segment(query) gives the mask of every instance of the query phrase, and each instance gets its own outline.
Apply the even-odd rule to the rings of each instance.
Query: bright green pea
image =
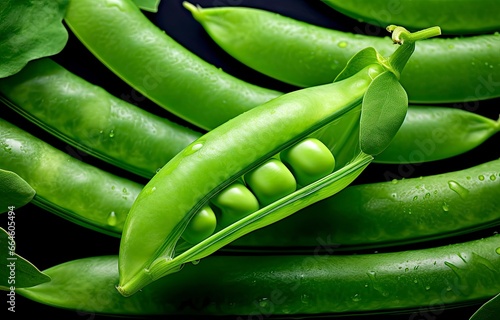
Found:
[[[264,206],[273,202],[295,191],[296,189],[296,182],[295,178],[288,168],[280,161],[276,159],[270,159],[262,165],[246,174],[245,177],[245,181],[252,191],[256,196],[260,203]]]
[[[213,198],[211,202],[221,210],[221,215],[218,224],[222,227],[226,226],[234,222],[259,209],[259,202],[252,192],[244,185],[240,183],[234,183]]]
[[[198,243],[202,241],[211,235],[215,230],[217,224],[217,220],[214,212],[209,206],[205,206],[193,216],[183,233],[182,238],[186,241],[192,244]]]
[[[319,140],[314,138],[308,138],[304,140],[280,153],[281,160],[292,172],[299,185],[307,185],[331,173],[335,167],[335,158],[328,148]]]

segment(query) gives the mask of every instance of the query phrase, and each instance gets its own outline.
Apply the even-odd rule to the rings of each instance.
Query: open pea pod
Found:
[[[433,28],[413,34],[406,31],[392,33],[403,38],[402,44],[389,59],[381,58],[373,48],[353,57],[347,67],[353,73],[334,83],[290,92],[242,114],[219,126],[197,139],[171,160],[147,183],[133,204],[125,222],[119,250],[119,283],[116,288],[123,296],[130,296],[153,281],[180,270],[185,263],[198,261],[245,234],[278,221],[311,204],[337,193],[351,183],[370,163],[376,154],[384,150],[403,122],[407,107],[406,94],[396,79],[413,51],[415,41],[440,34],[439,28]]]

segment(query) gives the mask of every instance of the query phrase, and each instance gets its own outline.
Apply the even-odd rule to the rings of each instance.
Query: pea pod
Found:
[[[77,38],[106,66],[130,86],[161,107],[191,123],[205,130],[211,129],[237,115],[280,95],[280,92],[263,88],[247,83],[228,74],[198,57],[177,43],[149,20],[131,0],[71,0],[64,20]]]
[[[0,80],[0,100],[27,118],[64,141],[90,154],[136,174],[149,178],[170,159],[187,145],[199,137],[199,133],[157,116],[115,97],[103,89],[86,81],[65,69],[55,62],[47,58],[31,62],[16,75]]]
[[[362,48],[373,46],[383,55],[387,55],[395,50],[388,40],[380,36],[372,36],[350,33],[321,27],[263,10],[243,7],[228,7],[206,8],[190,5],[185,2],[185,6],[192,12],[195,19],[200,22],[210,36],[218,45],[235,58],[246,65],[266,75],[284,82],[301,87],[306,87],[330,83],[343,68],[350,57]],[[417,104],[446,103],[461,103],[500,97],[500,54],[500,34],[496,33],[466,37],[429,39],[421,42],[405,68],[400,80],[408,95],[410,103]]]
[[[64,141],[83,151],[138,175],[151,178],[159,168],[202,134],[154,115],[115,97],[98,87],[71,73],[50,59],[41,59],[29,63],[22,71],[11,77],[0,79],[0,100],[23,116]],[[389,146],[375,158],[373,162],[386,163],[411,163],[424,162],[448,158],[468,151],[481,144],[499,130],[499,123],[476,114],[455,108],[448,108],[424,106],[411,106],[403,124]]]
[[[477,114],[460,109],[443,107],[411,106],[402,126],[388,147],[376,157],[375,162],[382,163],[410,163],[415,164],[449,158],[467,152],[480,145],[500,130],[500,119],[495,121]]]
[[[118,258],[114,256],[91,257],[67,262],[50,268],[44,271],[53,281],[29,288],[17,289],[17,293],[34,301],[58,308],[92,313],[125,316],[167,315],[202,316],[246,316],[253,318],[268,316],[341,316],[394,312],[414,312],[414,316],[425,316],[429,306],[445,306],[449,307],[480,302],[492,297],[500,291],[500,261],[499,246],[500,234],[481,239],[430,248],[386,253],[347,255],[288,255],[210,256],[197,265],[187,264],[182,271],[157,281],[133,296],[125,298],[113,288],[118,279]]]
[[[36,205],[80,225],[114,236],[119,236],[126,216],[133,202],[142,188],[140,184],[117,176],[80,161],[61,151],[4,120],[0,118],[0,169],[12,171],[28,183],[36,193],[30,202]]]
[[[248,234],[234,241],[226,250],[274,250],[278,251],[289,250],[338,250],[338,251],[412,243],[463,234],[500,224],[500,158],[465,169],[428,176],[349,186],[332,197],[322,200],[279,222]]]
[[[413,52],[415,41],[439,34],[439,27],[412,34],[399,27],[390,26],[395,41],[401,43],[399,49],[388,59],[382,57],[372,48],[367,48],[355,55],[335,83],[305,89],[288,93],[244,113],[217,127],[196,140],[164,166],[146,185],[134,203],[125,223],[119,251],[120,281],[117,288],[122,295],[129,296],[158,279],[179,270],[183,264],[203,258],[243,235],[282,219],[311,204],[334,194],[349,185],[377,155],[386,148],[403,122],[407,108],[407,97],[397,79],[401,71]],[[185,246],[179,240],[193,217],[215,196],[231,184],[241,179],[246,182],[249,175],[279,158],[281,152],[307,138],[317,138],[324,143],[333,154],[336,162],[334,171],[313,183],[303,186],[279,199],[266,196],[265,204],[256,211],[218,231],[197,244]],[[281,181],[282,176],[273,173],[272,180]]]
[[[500,30],[500,21],[490,12],[498,12],[500,9],[499,2],[494,0],[464,0],[454,1],[452,6],[447,0],[422,0],[418,1],[404,0],[392,3],[383,0],[379,1],[357,1],[323,0],[321,1],[336,10],[354,19],[382,27],[388,24],[399,24],[404,23],[405,27],[410,30],[418,30],[436,24],[440,26],[443,34],[466,35],[492,32]]]
[[[335,195],[303,209],[288,218],[243,236],[222,249],[226,251],[289,251],[295,249],[308,251],[318,249],[352,250],[360,248],[390,246],[403,243],[414,243],[486,228],[499,223],[498,198],[500,183],[497,160],[463,170],[444,174],[411,179],[407,178],[397,182],[381,182],[350,186]],[[16,153],[2,153],[0,168],[9,168],[32,180],[44,200],[42,204],[38,198],[33,202],[48,211],[66,217],[79,224],[86,220],[85,226],[98,226],[91,229],[117,237],[121,236],[126,215],[143,186],[128,182],[117,176],[100,174],[100,170],[85,165],[19,129],[9,133],[9,144],[2,140],[3,147]],[[239,199],[235,211],[220,192],[216,198],[223,209],[230,212],[222,216],[218,224],[224,227],[256,210],[251,196]],[[91,210],[86,210],[84,201],[70,201],[69,196],[59,198],[55,195],[70,190],[77,182],[79,193],[91,194],[93,206]],[[115,196],[111,197],[100,181],[106,175],[109,185],[115,186],[116,193],[126,187],[130,194],[117,211]],[[52,177],[57,167],[35,165],[32,159],[43,159],[47,163],[68,163],[58,170],[59,174],[52,179],[50,186],[40,187],[46,177]],[[467,191],[467,197],[461,198],[450,186],[449,181],[455,181]],[[75,175],[93,177],[85,181],[74,180]],[[22,145],[22,149],[12,148],[15,143]],[[26,193],[30,200],[34,191]],[[251,208],[245,215],[242,208]],[[7,129],[2,121],[2,132]],[[26,154],[21,150],[32,150]],[[35,176],[34,169],[40,171]],[[238,184],[245,192],[249,191]]]

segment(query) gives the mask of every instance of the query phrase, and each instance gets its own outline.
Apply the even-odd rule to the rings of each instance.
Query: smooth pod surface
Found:
[[[76,36],[96,57],[125,82],[155,103],[177,116],[203,129],[212,129],[239,114],[278,96],[280,92],[263,88],[247,83],[228,74],[198,57],[177,43],[149,20],[131,0],[74,0],[70,2],[65,18],[65,22]]]
[[[428,176],[350,186],[338,193],[334,196],[318,202],[279,222],[248,234],[231,243],[230,249],[247,248],[286,250],[303,249],[307,250],[322,249],[348,250],[352,248],[375,247],[425,241],[487,228],[500,223],[500,160],[493,160],[467,169]]]
[[[403,124],[391,143],[382,153],[378,154],[374,161],[380,163],[410,163],[414,164],[445,159],[467,152],[475,148],[500,131],[500,120],[493,120],[475,113],[460,109],[447,107],[413,106],[410,107]]]
[[[117,176],[78,160],[0,118],[0,168],[14,172],[27,182],[34,189],[36,193],[31,202],[64,218],[89,228],[114,236],[119,236],[130,207],[142,188],[140,184]]]
[[[179,271],[185,263],[200,260],[245,234],[278,221],[309,205],[334,194],[348,186],[373,161],[373,156],[384,150],[397,132],[404,120],[408,106],[406,93],[398,81],[399,75],[414,51],[416,41],[440,35],[439,26],[412,33],[399,26],[392,26],[388,31],[393,33],[393,41],[401,45],[390,57],[384,58],[373,48],[365,48],[352,57],[345,69],[333,83],[290,92],[239,115],[205,134],[187,147],[164,166],[145,186],[134,203],[127,218],[120,243],[119,259],[120,281],[116,288],[123,296],[130,296],[160,278]],[[212,235],[191,247],[176,249],[180,237],[194,215],[219,192],[265,163],[287,148],[309,137],[322,141],[339,162],[336,170],[316,181],[269,203],[264,203],[262,208]]]
[[[496,12],[500,11],[500,3],[495,0],[460,0],[451,2],[447,0],[401,0],[392,3],[388,1],[381,0],[371,1],[356,0],[352,1],[332,0],[321,0],[326,4],[338,11],[354,19],[375,25],[380,27],[384,27],[390,24],[399,24],[403,25],[410,30],[417,30],[428,27],[432,25],[438,25],[442,28],[443,34],[466,35],[498,31],[500,30],[500,22],[491,12]]]
[[[71,261],[55,266],[44,271],[53,281],[30,288],[19,289],[17,293],[29,299],[55,307],[109,315],[165,315],[240,316],[256,317],[263,316],[322,316],[356,315],[390,311],[427,310],[429,305],[450,306],[483,301],[492,297],[500,291],[500,265],[499,234],[487,238],[433,248],[374,254],[344,255],[210,256],[196,265],[188,264],[179,272],[152,284],[131,297],[123,297],[113,288],[118,278],[118,260],[116,256],[94,257]]]
[[[77,76],[50,59],[46,58],[30,62],[22,71],[11,77],[0,79],[0,100],[30,120],[66,142],[92,155],[137,174],[149,178],[176,154],[202,134],[150,113],[112,95],[103,89]]]
[[[396,48],[386,39],[380,36],[372,36],[340,31],[317,26],[265,10],[234,6],[207,8],[187,6],[209,35],[218,45],[235,58],[250,67],[266,75],[284,82],[301,87],[330,83],[344,67],[349,58],[361,49],[372,46],[385,57]],[[410,103],[418,104],[443,103],[460,103],[500,97],[500,54],[500,34],[492,33],[466,37],[428,39],[420,42],[401,76],[401,83],[407,92]]]
[[[306,188],[297,191],[298,198],[292,201],[297,196],[293,193],[279,201],[289,202],[289,206],[271,204],[217,233],[185,253],[181,253],[182,259],[197,260],[244,234],[277,220],[320,198],[331,195],[349,184],[373,158],[362,153],[357,139],[349,144],[345,142],[352,132],[358,132],[361,102],[365,92],[374,78],[385,70],[376,64],[365,67],[358,75],[329,85],[315,87],[289,93],[251,110],[210,131],[194,142],[164,166],[146,185],[134,203],[127,218],[120,244],[120,283],[118,288],[122,294],[129,295],[156,278],[163,276],[182,261],[173,259],[177,242],[190,218],[217,193],[282,150],[310,135],[319,136],[335,135],[336,139],[327,147],[335,154],[347,154],[339,165],[349,177],[339,180],[339,187],[333,182],[331,194],[327,195],[329,189],[317,190],[317,197]],[[308,200],[299,201],[300,197]],[[329,131],[319,130],[333,128]]]

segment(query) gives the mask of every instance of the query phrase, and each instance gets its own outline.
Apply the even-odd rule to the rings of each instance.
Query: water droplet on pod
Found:
[[[456,193],[462,198],[466,198],[469,192],[469,191],[457,182],[453,180],[449,180],[448,183],[449,188]]]
[[[107,221],[108,225],[112,226],[116,226],[117,222],[117,219],[116,214],[113,210],[109,215],[107,219]]]

